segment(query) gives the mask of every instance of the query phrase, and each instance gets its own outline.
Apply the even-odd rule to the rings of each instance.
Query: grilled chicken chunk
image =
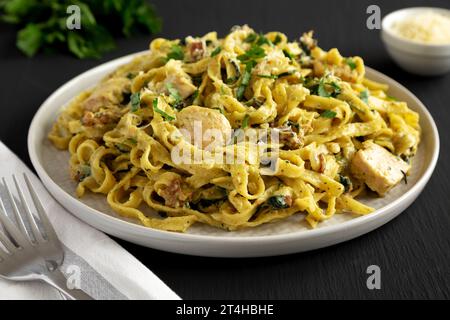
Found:
[[[409,171],[410,165],[394,155],[384,148],[370,141],[365,141],[362,147],[354,156],[351,163],[351,173],[358,179],[366,183],[369,188],[381,195],[383,195],[403,179],[405,174]]]
[[[204,149],[211,144],[210,148],[213,149],[213,147],[225,145],[230,138],[232,133],[232,128],[227,118],[216,109],[211,109],[203,107],[192,105],[181,110],[177,115],[177,123],[183,134],[192,144],[197,143],[199,147]],[[200,134],[201,141],[196,141],[196,134]]]

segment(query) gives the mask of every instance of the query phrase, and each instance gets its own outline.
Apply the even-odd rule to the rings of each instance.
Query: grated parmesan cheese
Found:
[[[450,44],[450,16],[429,10],[418,14],[411,15],[393,24],[393,30],[402,37],[413,41],[430,44]]]

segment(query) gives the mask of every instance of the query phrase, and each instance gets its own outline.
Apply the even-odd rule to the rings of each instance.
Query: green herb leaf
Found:
[[[173,46],[172,44],[171,50],[167,55],[166,60],[167,58],[167,61],[171,59],[178,60],[183,60],[184,58],[184,53],[183,49],[180,45],[174,44]]]
[[[162,110],[158,107],[158,98],[154,98],[152,103],[153,105],[153,110],[161,115],[166,121],[170,121],[175,120],[175,117],[172,116],[168,114]]]
[[[91,175],[91,167],[88,165],[80,164],[77,169],[76,180],[79,182],[81,182]]]
[[[295,74],[296,71],[294,70],[290,71],[289,71],[278,74],[277,77],[279,78],[292,75]]]
[[[199,92],[198,88],[197,90],[195,90],[193,94],[191,96],[192,100],[194,100],[198,97],[199,93]]]
[[[324,118],[329,118],[331,119],[336,117],[337,113],[331,110],[324,110],[326,111],[322,112],[320,116]]]
[[[369,92],[366,88],[365,90],[361,92],[359,96],[362,101],[363,101],[367,104],[368,104]]]
[[[222,49],[221,46],[219,46],[215,48],[211,53],[211,57],[213,57],[220,53]]]
[[[257,38],[257,34],[253,33],[249,34],[244,40],[244,42],[249,43],[253,43]]]
[[[294,60],[295,58],[295,56],[289,52],[287,50],[283,49],[283,54],[291,60]]]
[[[181,103],[182,105],[183,100],[182,96],[179,93],[177,89],[173,87],[172,83],[166,83],[166,87],[169,93],[170,97],[174,100],[173,107],[178,108]]]
[[[321,81],[319,83],[318,90],[317,92],[319,96],[324,97],[329,97],[332,95],[326,90],[325,85],[325,84],[322,78]]]
[[[264,74],[258,74],[260,75],[256,75],[261,78],[274,79],[278,79],[278,76],[277,75],[273,75],[269,74],[268,75]]]
[[[393,101],[398,101],[398,99],[392,96],[389,96],[388,94],[387,98],[388,100]]]
[[[129,36],[136,33],[140,29],[153,33],[158,32],[161,28],[161,19],[157,17],[153,7],[145,0],[107,0],[103,1],[91,0],[78,0],[74,1],[62,0],[57,1],[43,0],[0,0],[0,20],[4,22],[18,25],[19,29],[16,44],[18,48],[28,56],[32,56],[42,49],[48,51],[64,49],[81,58],[98,58],[104,53],[114,48],[113,34],[117,34],[121,31],[124,35]],[[68,16],[66,9],[71,4],[79,6],[81,16],[81,30],[69,30],[66,26],[66,20]]]
[[[273,42],[274,45],[276,45],[282,41],[280,40],[282,40],[280,35],[278,34],[277,34]]]
[[[339,175],[339,182],[344,186],[345,192],[348,192],[350,189],[352,185],[352,183],[350,179],[347,176]]]
[[[16,44],[19,49],[29,57],[34,56],[39,49],[42,45],[43,35],[41,29],[35,24],[29,23],[26,27],[18,32],[17,40]]]
[[[351,69],[352,70],[356,69],[357,66],[356,65],[355,61],[351,58],[347,58],[345,61],[346,63]]]
[[[320,79],[317,89],[317,94],[322,97],[334,97],[341,93],[341,87],[335,82],[334,81],[329,83],[325,82],[325,78],[324,77]]]
[[[137,145],[137,140],[134,138],[128,138],[127,141],[128,142],[133,145]]]
[[[289,206],[286,202],[285,196],[281,195],[275,195],[277,196],[273,196],[268,199],[267,202],[272,208],[277,209],[284,209],[289,207]]]
[[[246,67],[244,73],[242,77],[241,83],[238,88],[237,91],[236,95],[238,100],[240,101],[243,99],[246,88],[247,87],[249,83],[251,78],[251,74],[252,70],[255,65],[255,63],[254,62],[250,62],[246,64]]]
[[[140,107],[140,93],[138,92],[131,94],[130,98],[131,104],[131,112],[136,112]]]
[[[246,63],[250,62],[250,61],[259,59],[265,57],[266,54],[265,53],[264,49],[258,46],[252,46],[250,49],[243,54],[237,57],[241,62]]]
[[[258,37],[258,39],[256,43],[259,46],[266,44],[273,47],[274,45],[271,41],[262,34],[261,33]]]
[[[246,114],[243,119],[241,127],[243,129],[247,128],[249,123],[249,118],[250,118],[248,114]]]

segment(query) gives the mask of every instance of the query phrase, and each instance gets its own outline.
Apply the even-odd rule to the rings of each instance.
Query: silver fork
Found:
[[[0,222],[5,232],[0,231],[0,278],[16,281],[44,281],[58,290],[68,298],[75,300],[90,300],[94,299],[80,289],[69,289],[67,279],[59,268],[64,261],[64,251],[61,244],[28,177],[24,174],[25,183],[37,213],[39,220],[32,213],[17,179],[13,174],[14,183],[18,193],[21,207],[24,212],[20,213],[18,204],[14,198],[5,178],[2,178],[4,188],[7,194],[7,199],[14,213],[16,224],[9,218],[3,200],[0,196]],[[25,220],[29,227],[27,231]]]

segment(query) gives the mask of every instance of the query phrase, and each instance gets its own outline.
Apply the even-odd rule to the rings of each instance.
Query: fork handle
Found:
[[[67,286],[67,279],[63,273],[59,269],[55,269],[54,271],[48,273],[41,276],[41,280],[49,284],[58,290],[67,297],[72,300],[93,300],[95,299],[83,291],[75,288],[70,290]]]

